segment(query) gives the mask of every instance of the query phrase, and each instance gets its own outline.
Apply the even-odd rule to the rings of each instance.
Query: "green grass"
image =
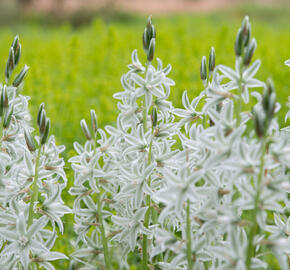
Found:
[[[82,118],[88,118],[90,109],[96,110],[101,127],[107,124],[114,124],[117,115],[116,102],[112,97],[113,93],[121,91],[120,76],[128,70],[126,66],[131,62],[131,51],[137,47],[140,57],[144,63],[145,57],[142,48],[141,37],[147,17],[121,16],[122,20],[113,20],[105,21],[100,18],[96,18],[88,25],[77,28],[73,28],[69,23],[58,25],[40,23],[35,19],[0,27],[0,79],[4,82],[4,69],[9,47],[15,35],[19,34],[22,45],[22,59],[19,68],[26,63],[30,68],[22,94],[31,96],[30,109],[35,121],[38,107],[41,102],[46,102],[46,111],[52,122],[52,131],[55,135],[59,144],[63,144],[67,146],[66,158],[73,153],[72,145],[75,140],[82,142],[86,141],[80,129],[79,123]],[[290,69],[283,64],[286,59],[290,58],[290,8],[283,8],[271,9],[245,7],[222,12],[202,15],[193,15],[157,16],[152,18],[157,30],[156,56],[162,59],[165,65],[169,63],[173,66],[171,77],[177,84],[172,89],[170,98],[175,106],[181,106],[181,94],[186,89],[191,99],[203,89],[199,76],[199,68],[202,55],[208,55],[210,47],[214,46],[216,50],[216,62],[234,66],[234,53],[233,48],[236,32],[244,16],[249,14],[252,25],[253,35],[257,40],[259,46],[254,57],[262,59],[262,65],[257,77],[264,80],[271,75],[275,83],[278,95],[278,101],[283,105],[279,116],[279,122],[283,125],[286,111],[286,104],[290,86]],[[68,242],[73,239],[72,217],[68,216],[65,220],[67,226],[65,234],[57,245],[68,255],[72,251]],[[72,185],[72,172],[68,170],[69,184]],[[58,267],[66,270],[67,266]]]

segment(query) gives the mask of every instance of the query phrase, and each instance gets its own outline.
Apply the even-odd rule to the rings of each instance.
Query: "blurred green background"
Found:
[[[22,94],[31,96],[30,107],[31,113],[35,116],[40,103],[45,101],[48,114],[52,121],[52,131],[56,136],[58,143],[66,145],[68,150],[72,150],[72,144],[75,140],[85,141],[78,123],[82,118],[88,117],[90,109],[96,109],[100,126],[107,124],[113,124],[117,116],[116,101],[112,97],[113,93],[121,90],[120,76],[127,71],[127,66],[131,60],[131,53],[136,47],[141,60],[145,61],[141,38],[147,15],[135,15],[106,10],[95,14],[82,14],[88,20],[77,26],[73,24],[75,14],[62,20],[58,16],[54,24],[52,14],[47,15],[20,16],[0,25],[0,79],[4,80],[4,70],[9,48],[14,36],[19,34],[22,45],[22,57],[19,69],[26,63],[30,68]],[[246,14],[250,16],[254,36],[257,40],[258,47],[254,57],[262,59],[262,65],[257,75],[259,79],[264,80],[269,76],[273,77],[278,93],[278,100],[283,107],[279,115],[280,123],[283,125],[290,82],[289,69],[284,65],[284,61],[290,57],[290,8],[244,5],[220,11],[213,11],[201,14],[153,15],[153,21],[157,30],[156,56],[160,58],[166,66],[169,62],[173,67],[170,77],[175,80],[176,84],[172,89],[170,98],[175,106],[181,106],[181,95],[184,90],[188,90],[190,97],[197,95],[203,88],[199,75],[199,69],[201,57],[208,54],[211,46],[215,47],[217,64],[222,63],[234,67],[234,55],[233,46],[237,30],[240,25],[242,19]]]
[[[75,10],[65,13],[63,7],[59,10],[55,9],[41,10],[31,5],[30,1],[3,0],[0,4],[0,78],[4,83],[4,70],[9,48],[14,36],[18,33],[22,46],[22,57],[18,70],[25,64],[31,67],[21,94],[31,96],[30,110],[35,121],[39,103],[45,102],[48,115],[52,122],[52,132],[56,137],[58,143],[67,146],[66,159],[73,154],[72,145],[74,141],[85,142],[85,138],[82,133],[79,125],[81,118],[89,118],[89,109],[95,109],[98,115],[99,125],[114,124],[118,112],[116,106],[117,102],[111,96],[121,90],[120,76],[127,71],[127,66],[131,60],[131,53],[136,47],[141,61],[145,62],[141,38],[148,15],[147,11],[133,15],[135,13],[117,10],[115,1],[108,1],[102,8]],[[183,12],[166,14],[154,11],[153,22],[157,30],[156,56],[162,60],[164,65],[171,64],[173,68],[170,77],[176,82],[176,86],[172,88],[170,98],[175,106],[181,106],[181,94],[186,89],[191,99],[204,89],[199,77],[200,62],[203,55],[208,55],[211,46],[215,47],[217,64],[224,64],[234,67],[234,42],[237,31],[244,16],[249,14],[252,25],[253,35],[257,40],[258,47],[254,57],[262,59],[262,65],[256,77],[262,80],[272,77],[277,89],[278,101],[283,105],[278,117],[281,125],[285,125],[284,118],[290,85],[290,69],[284,65],[284,61],[290,57],[290,6],[284,5],[264,6],[248,2],[224,7],[222,9],[210,8],[201,12]],[[72,252],[69,242],[73,237],[72,216],[67,216],[64,221],[68,224],[65,234],[56,248],[68,254]],[[57,261],[57,269],[67,269],[67,265]],[[73,181],[72,172],[67,168],[70,186]],[[65,194],[66,201],[72,206],[72,200]],[[252,106],[256,100],[252,99]]]

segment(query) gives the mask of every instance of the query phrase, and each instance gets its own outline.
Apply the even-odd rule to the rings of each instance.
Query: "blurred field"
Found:
[[[70,23],[54,24],[52,18],[48,21],[36,19],[30,19],[0,27],[0,79],[4,82],[4,69],[9,48],[14,36],[19,33],[22,44],[22,58],[19,69],[26,63],[30,68],[22,94],[31,96],[30,109],[35,121],[37,111],[40,103],[45,102],[48,115],[52,121],[52,131],[55,135],[59,144],[65,144],[68,150],[66,157],[72,153],[72,145],[75,140],[82,142],[86,141],[78,124],[83,117],[88,118],[90,109],[96,110],[101,128],[107,124],[114,124],[117,115],[116,102],[112,97],[113,93],[121,90],[120,77],[127,69],[126,65],[130,63],[132,50],[137,48],[140,58],[145,61],[141,39],[147,17],[122,14],[110,14],[110,16],[97,17],[89,24],[76,28],[72,27]],[[203,89],[199,76],[199,69],[201,57],[208,54],[211,46],[215,46],[217,57],[217,64],[222,63],[234,67],[234,55],[233,46],[237,30],[243,17],[248,14],[252,23],[253,35],[257,39],[258,47],[255,57],[262,59],[262,66],[257,76],[261,81],[272,75],[278,94],[278,99],[283,108],[279,114],[279,123],[284,124],[284,116],[287,110],[286,105],[290,87],[290,69],[284,65],[284,61],[290,57],[290,8],[269,9],[250,6],[246,6],[241,8],[201,15],[186,15],[154,16],[153,21],[157,30],[157,39],[156,56],[162,59],[165,65],[169,63],[174,67],[170,77],[175,80],[176,85],[172,90],[170,98],[175,106],[181,106],[181,96],[183,91],[187,89],[191,99]],[[65,253],[71,252],[68,241],[72,240],[72,226],[69,224],[62,241],[59,245]],[[66,222],[71,225],[71,217],[67,217]],[[59,266],[57,269],[67,269]]]
[[[71,150],[74,140],[83,140],[79,124],[80,120],[88,115],[91,108],[96,109],[101,127],[114,121],[117,115],[116,102],[112,97],[113,93],[121,90],[120,77],[127,69],[126,65],[130,63],[132,50],[137,48],[140,58],[144,60],[141,38],[146,18],[129,16],[122,20],[113,20],[106,22],[97,18],[89,25],[78,28],[72,28],[69,23],[61,25],[41,24],[35,21],[0,28],[0,75],[3,82],[4,68],[9,47],[14,35],[19,34],[22,44],[22,58],[20,66],[25,63],[31,67],[22,94],[31,96],[31,112],[34,116],[41,101],[47,103],[47,111],[52,121],[52,131],[56,136],[59,143],[64,144]],[[283,64],[286,59],[290,58],[290,29],[289,10],[246,9],[215,13],[205,15],[167,16],[153,18],[157,31],[157,41],[156,56],[162,59],[165,64],[171,63],[173,67],[171,78],[175,80],[176,84],[171,93],[171,99],[176,106],[181,106],[181,94],[186,88],[192,97],[199,93],[202,89],[202,84],[199,78],[199,69],[201,57],[207,55],[211,46],[215,46],[217,57],[217,63],[234,65],[233,45],[237,29],[244,15],[249,13],[253,29],[253,35],[257,39],[258,47],[255,57],[262,59],[262,67],[257,76],[263,80],[272,75],[278,91],[278,99],[284,107],[279,115],[281,124],[286,110],[286,103],[289,92],[290,79],[289,70]]]

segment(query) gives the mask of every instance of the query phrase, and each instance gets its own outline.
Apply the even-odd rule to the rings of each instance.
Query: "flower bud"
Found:
[[[209,71],[210,73],[213,72],[213,71],[215,67],[215,51],[214,47],[211,47],[209,57],[209,64],[208,62],[209,67]]]
[[[152,16],[149,16],[147,22],[147,24],[143,33],[143,48],[148,58],[149,53],[148,52],[150,49],[151,40],[156,38],[156,31],[154,25],[152,25]]]
[[[157,111],[156,107],[153,107],[152,110],[151,115],[152,127],[155,127],[157,124],[158,119],[157,116],[158,118]]]
[[[249,17],[248,16],[244,16],[246,17],[243,20],[241,30],[242,28],[243,44],[245,46],[247,46],[249,42],[251,33],[251,26],[249,21]]]
[[[45,128],[44,132],[41,137],[40,144],[41,142],[41,145],[45,144],[47,140],[50,128],[50,119],[47,119],[46,123],[45,124]]]
[[[33,139],[30,133],[25,129],[24,131],[24,135],[26,143],[27,146],[30,152],[34,152],[36,149],[36,147]]]
[[[4,85],[3,90],[3,101],[4,101],[3,105],[4,109],[7,109],[9,105],[9,103],[7,89],[6,85]]]
[[[82,119],[80,123],[82,130],[87,139],[87,140],[91,140],[92,138],[91,134],[86,123],[85,119]]]
[[[203,83],[205,86],[205,83],[207,79],[207,69],[206,62],[206,58],[204,55],[202,58],[200,69],[200,76]]]
[[[90,110],[91,120],[92,129],[95,135],[97,133],[98,127],[97,118],[96,114],[94,110]]]
[[[147,59],[150,63],[153,59],[155,50],[155,38],[154,38],[152,39],[151,39],[148,52],[147,57]]]
[[[41,122],[41,120],[40,122],[41,118],[42,112],[44,109],[45,104],[43,103],[41,103],[39,107],[37,118],[37,124],[39,128]]]
[[[8,104],[9,104],[7,92],[6,87],[6,85],[4,85],[4,87],[2,89],[0,101],[0,116],[2,116],[4,111],[4,109],[8,108]]]
[[[9,54],[8,59],[6,64],[5,73],[5,79],[6,83],[8,83],[12,73],[14,69],[14,51],[12,47],[9,50]]]
[[[41,136],[43,135],[45,131],[47,118],[46,119],[46,114],[45,110],[42,110],[40,118],[39,132]]]
[[[257,43],[254,37],[249,44],[245,53],[244,60],[243,62],[245,66],[248,66],[250,63],[252,59],[254,53],[257,47]]]
[[[20,59],[21,53],[21,44],[19,43],[19,39],[18,34],[14,39],[12,45],[13,50],[14,54],[14,66],[15,68],[18,64]]]
[[[243,36],[241,28],[238,31],[235,42],[235,47],[234,45],[235,51],[236,56],[240,56],[242,55],[243,45]]]
[[[266,117],[264,111],[259,107],[255,107],[252,109],[252,113],[254,118],[254,124],[256,135],[260,138],[264,137],[266,130]]]
[[[8,128],[10,125],[12,117],[14,107],[13,109],[13,105],[12,107],[11,105],[5,113],[3,125],[4,128]]]
[[[27,73],[29,68],[27,65],[25,65],[20,72],[16,77],[13,82],[12,84],[14,87],[18,87],[21,84]]]
[[[266,87],[265,88],[263,94],[262,102],[263,108],[268,118],[270,119],[273,117],[275,108],[276,100],[276,96],[274,84],[272,80],[272,79],[269,78],[267,81]]]

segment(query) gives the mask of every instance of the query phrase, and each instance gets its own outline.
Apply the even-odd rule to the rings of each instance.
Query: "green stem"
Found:
[[[262,140],[262,151],[260,159],[260,165],[258,177],[257,187],[257,191],[255,199],[253,212],[252,215],[252,224],[249,235],[247,252],[246,263],[247,270],[251,270],[251,260],[253,256],[254,258],[255,249],[253,241],[258,229],[257,219],[257,215],[259,208],[259,203],[261,190],[261,186],[264,172],[264,157],[266,153],[266,142],[264,137]]]
[[[142,257],[143,261],[142,264],[142,268],[143,270],[147,270],[148,269],[147,264],[148,266],[148,255],[147,253],[148,239],[147,235],[143,234],[142,253]],[[145,214],[144,221],[144,225],[147,229],[149,225],[149,224],[151,208],[151,200],[150,195],[146,195],[146,205],[148,208]],[[153,137],[152,139],[149,146],[148,157],[148,166],[151,162],[151,157],[152,147]],[[150,179],[149,177],[148,185],[150,186]],[[152,128],[152,135],[153,133],[153,126]]]
[[[148,239],[147,235],[143,234],[142,253],[142,268],[143,270],[147,270],[148,268],[148,250],[147,252],[148,246]],[[148,229],[149,224],[151,208],[151,200],[150,195],[146,195],[146,205],[148,208],[145,214],[144,221],[144,227]],[[144,100],[143,121],[144,135],[147,131],[147,116],[146,99],[144,94]],[[149,147],[148,156],[148,160],[147,164],[149,165],[151,162],[152,145],[153,141],[153,136],[152,138]],[[147,73],[148,67],[149,67],[151,63],[147,62],[146,66],[146,70],[145,74]],[[148,184],[150,187],[150,179],[149,177]],[[152,135],[154,131],[152,126]]]
[[[148,239],[147,235],[143,234],[142,252],[142,268],[143,270],[147,270],[148,268],[148,253],[147,249],[148,245]],[[149,224],[151,206],[151,200],[150,195],[146,195],[146,205],[148,208],[145,214],[144,221],[144,227],[147,228],[148,228]]]
[[[40,144],[38,151],[35,164],[35,171],[34,180],[32,186],[32,195],[29,208],[28,226],[29,227],[30,227],[33,221],[34,213],[33,209],[35,201],[39,200],[38,199],[38,184],[37,186],[38,178],[39,164],[41,152],[41,146]]]
[[[107,270],[111,270],[111,260],[108,247],[107,239],[105,233],[104,225],[103,222],[102,211],[102,207],[100,197],[100,193],[97,193],[97,198],[98,216],[98,222],[100,223],[100,227],[102,242],[104,254],[104,256],[106,267]]]
[[[187,202],[186,215],[186,234],[187,242],[186,240],[187,248],[187,256],[188,266],[188,270],[192,270],[193,266],[192,253],[191,246],[192,248],[191,241],[191,230],[190,213],[190,202],[188,198]]]

